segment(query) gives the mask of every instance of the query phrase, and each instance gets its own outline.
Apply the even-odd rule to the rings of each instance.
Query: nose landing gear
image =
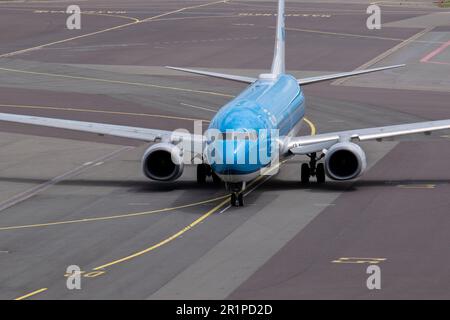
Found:
[[[241,193],[234,193],[234,191],[231,195],[230,201],[230,205],[234,207],[239,207],[244,205],[243,200],[243,194]]]
[[[309,164],[305,163],[302,164],[301,169],[301,180],[302,184],[308,184],[311,176],[315,176],[318,184],[326,182],[325,181],[325,171],[324,164],[322,163],[316,163],[324,157],[324,153],[319,157],[318,158],[316,153],[310,153],[312,154],[307,154],[310,159],[310,160]]]
[[[241,182],[243,183],[231,183],[227,184],[227,189],[231,190],[230,205],[233,207],[239,207],[244,206],[244,202],[243,199],[245,187],[246,186],[245,182]]]

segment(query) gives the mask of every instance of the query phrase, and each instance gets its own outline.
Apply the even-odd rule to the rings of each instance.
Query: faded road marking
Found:
[[[387,260],[386,258],[373,258],[355,257],[341,257],[341,258],[331,261],[333,263],[352,264],[365,264],[363,263],[372,264],[377,264]]]

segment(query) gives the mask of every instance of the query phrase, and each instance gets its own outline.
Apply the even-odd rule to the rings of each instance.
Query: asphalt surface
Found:
[[[395,141],[363,143],[370,164],[367,173],[355,181],[304,187],[299,184],[301,157],[289,160],[275,177],[254,182],[242,208],[229,208],[224,188],[195,184],[195,167],[188,167],[178,182],[154,183],[141,174],[140,159],[147,146],[132,140],[1,122],[0,131],[0,299],[254,299],[309,299],[450,298],[449,170],[450,140],[449,132],[403,138]],[[221,106],[244,87],[240,84],[178,73],[161,68],[166,65],[204,68],[232,73],[256,75],[268,69],[272,60],[275,2],[235,1],[208,4],[204,1],[82,1],[82,30],[66,30],[66,2],[0,2],[0,112],[35,115],[164,129],[192,128],[194,119],[208,121]],[[287,68],[297,77],[405,62],[408,67],[305,88],[308,104],[307,117],[313,124],[303,126],[302,134],[420,121],[450,118],[449,51],[450,12],[430,5],[418,4],[382,6],[383,29],[369,31],[365,25],[367,3],[350,3],[287,1]],[[67,290],[65,272],[69,265],[79,265],[83,272],[80,290]],[[381,266],[382,290],[367,290],[367,265]]]

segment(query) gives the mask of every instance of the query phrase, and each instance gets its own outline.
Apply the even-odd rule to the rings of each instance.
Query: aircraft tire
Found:
[[[200,184],[205,184],[206,180],[207,171],[205,170],[207,169],[205,164],[201,164],[197,165],[197,183]]]
[[[309,183],[310,173],[310,169],[308,164],[307,163],[303,163],[301,167],[301,183],[303,184],[307,184]]]
[[[238,202],[239,206],[242,206],[240,207],[244,206],[243,195],[243,193],[239,193],[238,196]]]
[[[323,163],[319,163],[317,166],[316,171],[316,175],[317,183],[319,183],[320,184],[325,182],[325,170],[324,165]]]

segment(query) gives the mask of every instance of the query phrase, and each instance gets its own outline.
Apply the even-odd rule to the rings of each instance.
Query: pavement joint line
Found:
[[[88,169],[92,167],[92,163],[91,165],[82,164],[82,165],[70,170],[47,181],[13,196],[10,198],[0,203],[0,212],[5,210],[11,207],[28,199],[33,196],[46,190],[52,186],[68,178],[75,176]],[[116,156],[123,151],[132,149],[132,147],[123,147],[119,149],[105,155],[92,162],[95,163],[101,161],[106,161],[111,159]]]
[[[412,42],[416,40],[432,30],[435,27],[428,27],[405,40],[393,47],[384,52],[367,62],[355,69],[355,71],[358,70],[362,70],[367,68],[379,62],[407,45]],[[346,81],[349,79],[339,79],[334,81],[330,84],[335,85],[341,85]]]
[[[220,3],[225,3],[229,0],[220,0],[222,1],[211,2],[199,5],[192,6],[186,7],[171,11],[165,13],[150,17],[124,24],[108,28],[85,34],[52,42],[12,52],[0,55],[0,58],[15,56],[23,53],[32,51],[44,48],[55,44],[64,43],[70,41],[88,37],[99,34],[124,28],[130,26],[158,19],[159,18],[191,9],[203,7],[213,5]]]

